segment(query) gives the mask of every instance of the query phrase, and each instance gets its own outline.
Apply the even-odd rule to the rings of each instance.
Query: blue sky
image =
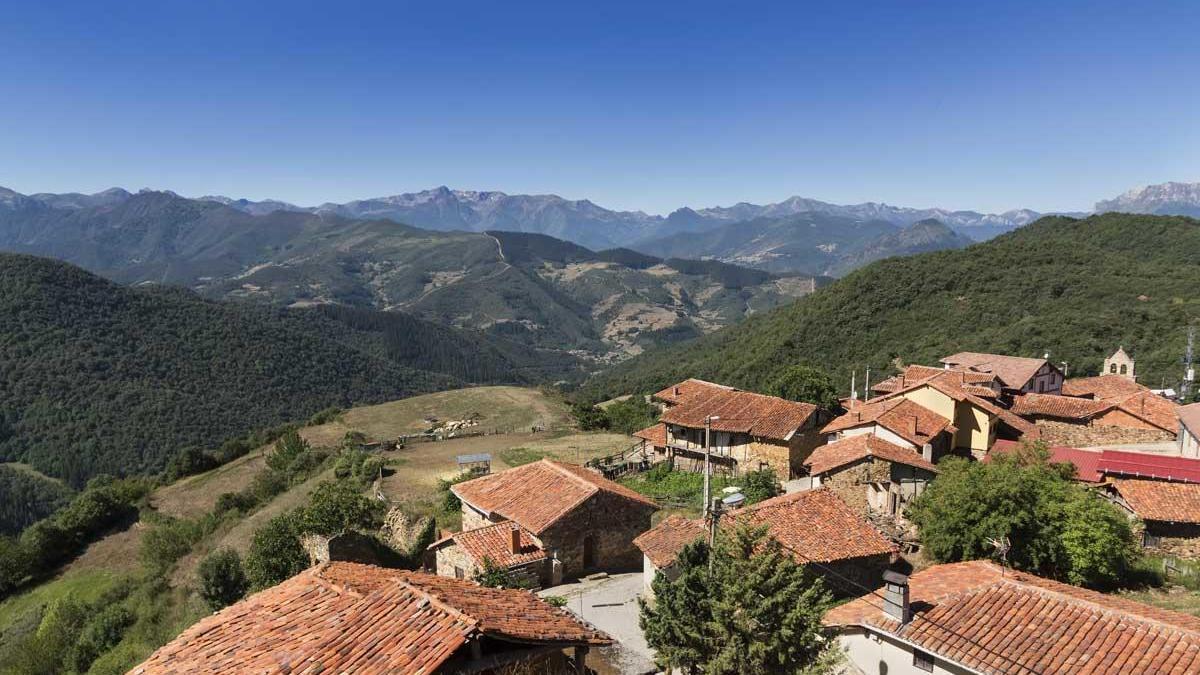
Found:
[[[315,203],[385,195],[437,186],[557,194],[619,208],[666,212],[676,207],[776,201],[796,194],[838,202],[883,201],[901,205],[983,209],[1083,209],[1137,184],[1200,180],[1200,3],[1016,2],[775,3],[693,2],[241,2],[205,1],[8,3],[0,2],[0,184],[23,192],[94,191],[114,185]]]

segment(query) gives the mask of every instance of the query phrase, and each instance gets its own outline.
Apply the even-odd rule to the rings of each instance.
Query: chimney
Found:
[[[925,443],[922,447],[921,451],[921,455],[926,461],[931,462],[933,461],[933,449],[931,444]]]
[[[909,426],[909,431],[912,436],[916,436],[917,433],[918,421],[917,417],[915,415],[910,417],[911,423]]]
[[[886,615],[904,625],[911,621],[911,612],[908,579],[906,575],[890,570],[884,572],[883,578],[885,582],[884,595],[884,610]]]
[[[521,552],[520,531],[519,527],[514,527],[511,529],[510,546],[510,552],[513,554],[517,554]]]
[[[673,392],[674,396],[678,397],[680,394],[680,388],[677,384],[675,387],[674,385]]]

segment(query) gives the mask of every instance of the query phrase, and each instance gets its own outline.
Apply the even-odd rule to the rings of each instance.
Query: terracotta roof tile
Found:
[[[1177,410],[1179,406],[1164,398],[1148,391],[1143,391],[1125,396],[1105,399],[1116,408],[1135,417],[1173,434],[1177,433],[1179,421]]]
[[[952,377],[971,389],[973,393],[986,397],[996,397],[996,392],[991,386],[994,382],[997,387],[1002,386],[998,377],[992,374],[960,370],[948,370],[944,368],[916,365],[911,365],[906,367],[903,373],[886,379],[873,386],[871,390],[882,393],[889,393],[904,388],[914,382],[932,377]]]
[[[611,638],[525,591],[483,588],[471,582],[352,563],[338,562],[318,566],[201,620],[129,672],[135,675],[258,673],[302,673],[413,674],[434,672],[477,634],[524,643],[611,645]]]
[[[663,423],[658,423],[634,433],[633,436],[645,440],[655,447],[665,447],[667,443],[667,436],[666,425]]]
[[[820,431],[827,434],[871,424],[876,424],[919,446],[929,442],[944,430],[953,433],[954,428],[946,418],[906,398],[896,396],[865,403],[829,423]]]
[[[1062,395],[1100,399],[1110,398],[1142,392],[1149,389],[1123,376],[1115,375],[1101,375],[1099,376],[1067,379],[1062,384]]]
[[[496,565],[507,568],[522,565],[547,559],[548,555],[529,531],[510,521],[505,521],[471,530],[456,533],[446,539],[432,544],[431,549],[440,548],[450,541],[462,547],[463,551],[481,566],[487,558]],[[515,529],[519,533],[518,550],[515,554],[512,550],[512,533]]]
[[[859,434],[846,437],[832,443],[816,448],[805,462],[809,469],[810,475],[820,475],[856,462],[868,457],[874,457],[887,461],[927,470],[934,473],[938,471],[935,465],[923,458],[917,451],[891,443],[872,434]]]
[[[1111,484],[1138,517],[1147,520],[1183,523],[1200,523],[1200,484],[1139,479],[1117,479]]]
[[[658,509],[653,501],[632,490],[583,467],[547,459],[535,462],[454,485],[451,489],[463,501],[490,514],[495,513],[518,524],[536,534],[540,534],[574,509],[599,492],[605,492],[650,509]]]
[[[1019,416],[1050,417],[1074,420],[1087,420],[1108,409],[1109,405],[1101,401],[1065,396],[1045,394],[1030,393],[1014,397],[1010,411]]]
[[[1011,389],[1021,389],[1032,379],[1041,368],[1048,363],[1046,359],[1008,356],[1004,355],[969,352],[961,352],[944,358],[939,361],[953,368],[969,370],[978,373],[992,374],[998,377],[1005,386]]]
[[[679,515],[671,515],[653,528],[635,538],[633,542],[650,560],[659,569],[667,567],[674,563],[676,556],[685,545],[702,537],[705,531],[701,521],[687,518]]]
[[[701,392],[664,412],[661,419],[665,423],[691,428],[703,428],[707,417],[720,417],[712,422],[713,430],[748,434],[786,442],[818,410],[815,405],[790,401],[781,398],[736,390],[713,389]]]
[[[694,378],[690,378],[677,384],[673,385],[653,394],[652,398],[671,405],[680,403],[698,394],[715,390],[734,391],[734,388]]]
[[[828,611],[824,622],[832,626],[866,626],[895,635],[941,657],[987,674],[1035,675],[1049,673],[1108,675],[1140,675],[1200,672],[1200,619],[1010,570],[983,560],[930,567],[912,576],[909,581],[914,620],[903,626],[883,614],[881,597],[871,594]]]

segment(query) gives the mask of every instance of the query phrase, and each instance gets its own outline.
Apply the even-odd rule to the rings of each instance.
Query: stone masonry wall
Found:
[[[1200,525],[1194,524],[1170,523],[1152,521],[1146,523],[1145,530],[1147,534],[1160,538],[1156,545],[1147,547],[1151,551],[1160,555],[1196,560],[1200,559]]]
[[[869,511],[868,484],[875,482],[885,482],[890,480],[890,462],[874,461],[864,460],[822,478],[822,487],[828,487],[857,514],[864,515]]]
[[[632,540],[651,527],[652,508],[601,492],[595,495],[539,536],[548,552],[556,552],[562,564],[562,572],[565,579],[576,578],[595,571],[628,571],[642,569],[642,552],[633,545]],[[594,564],[590,569],[584,567],[584,540],[590,536],[593,542]]]
[[[463,502],[461,507],[462,517],[462,531],[468,531],[480,528],[491,524],[496,521],[489,520],[483,515],[470,507],[467,503]]]
[[[1056,445],[1072,447],[1087,447],[1091,446],[1169,441],[1175,440],[1173,434],[1154,428],[1143,429],[1127,427],[1075,424],[1049,420],[1037,420],[1036,424],[1042,434],[1041,439],[1049,445]]]

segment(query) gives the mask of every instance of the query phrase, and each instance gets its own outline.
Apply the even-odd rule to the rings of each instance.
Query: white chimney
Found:
[[[921,454],[924,459],[929,462],[933,462],[933,449],[931,444],[927,443],[922,446]]]
[[[911,621],[911,611],[909,593],[908,576],[889,570],[884,572],[883,578],[885,582],[884,597],[884,610],[886,615],[904,625]]]

